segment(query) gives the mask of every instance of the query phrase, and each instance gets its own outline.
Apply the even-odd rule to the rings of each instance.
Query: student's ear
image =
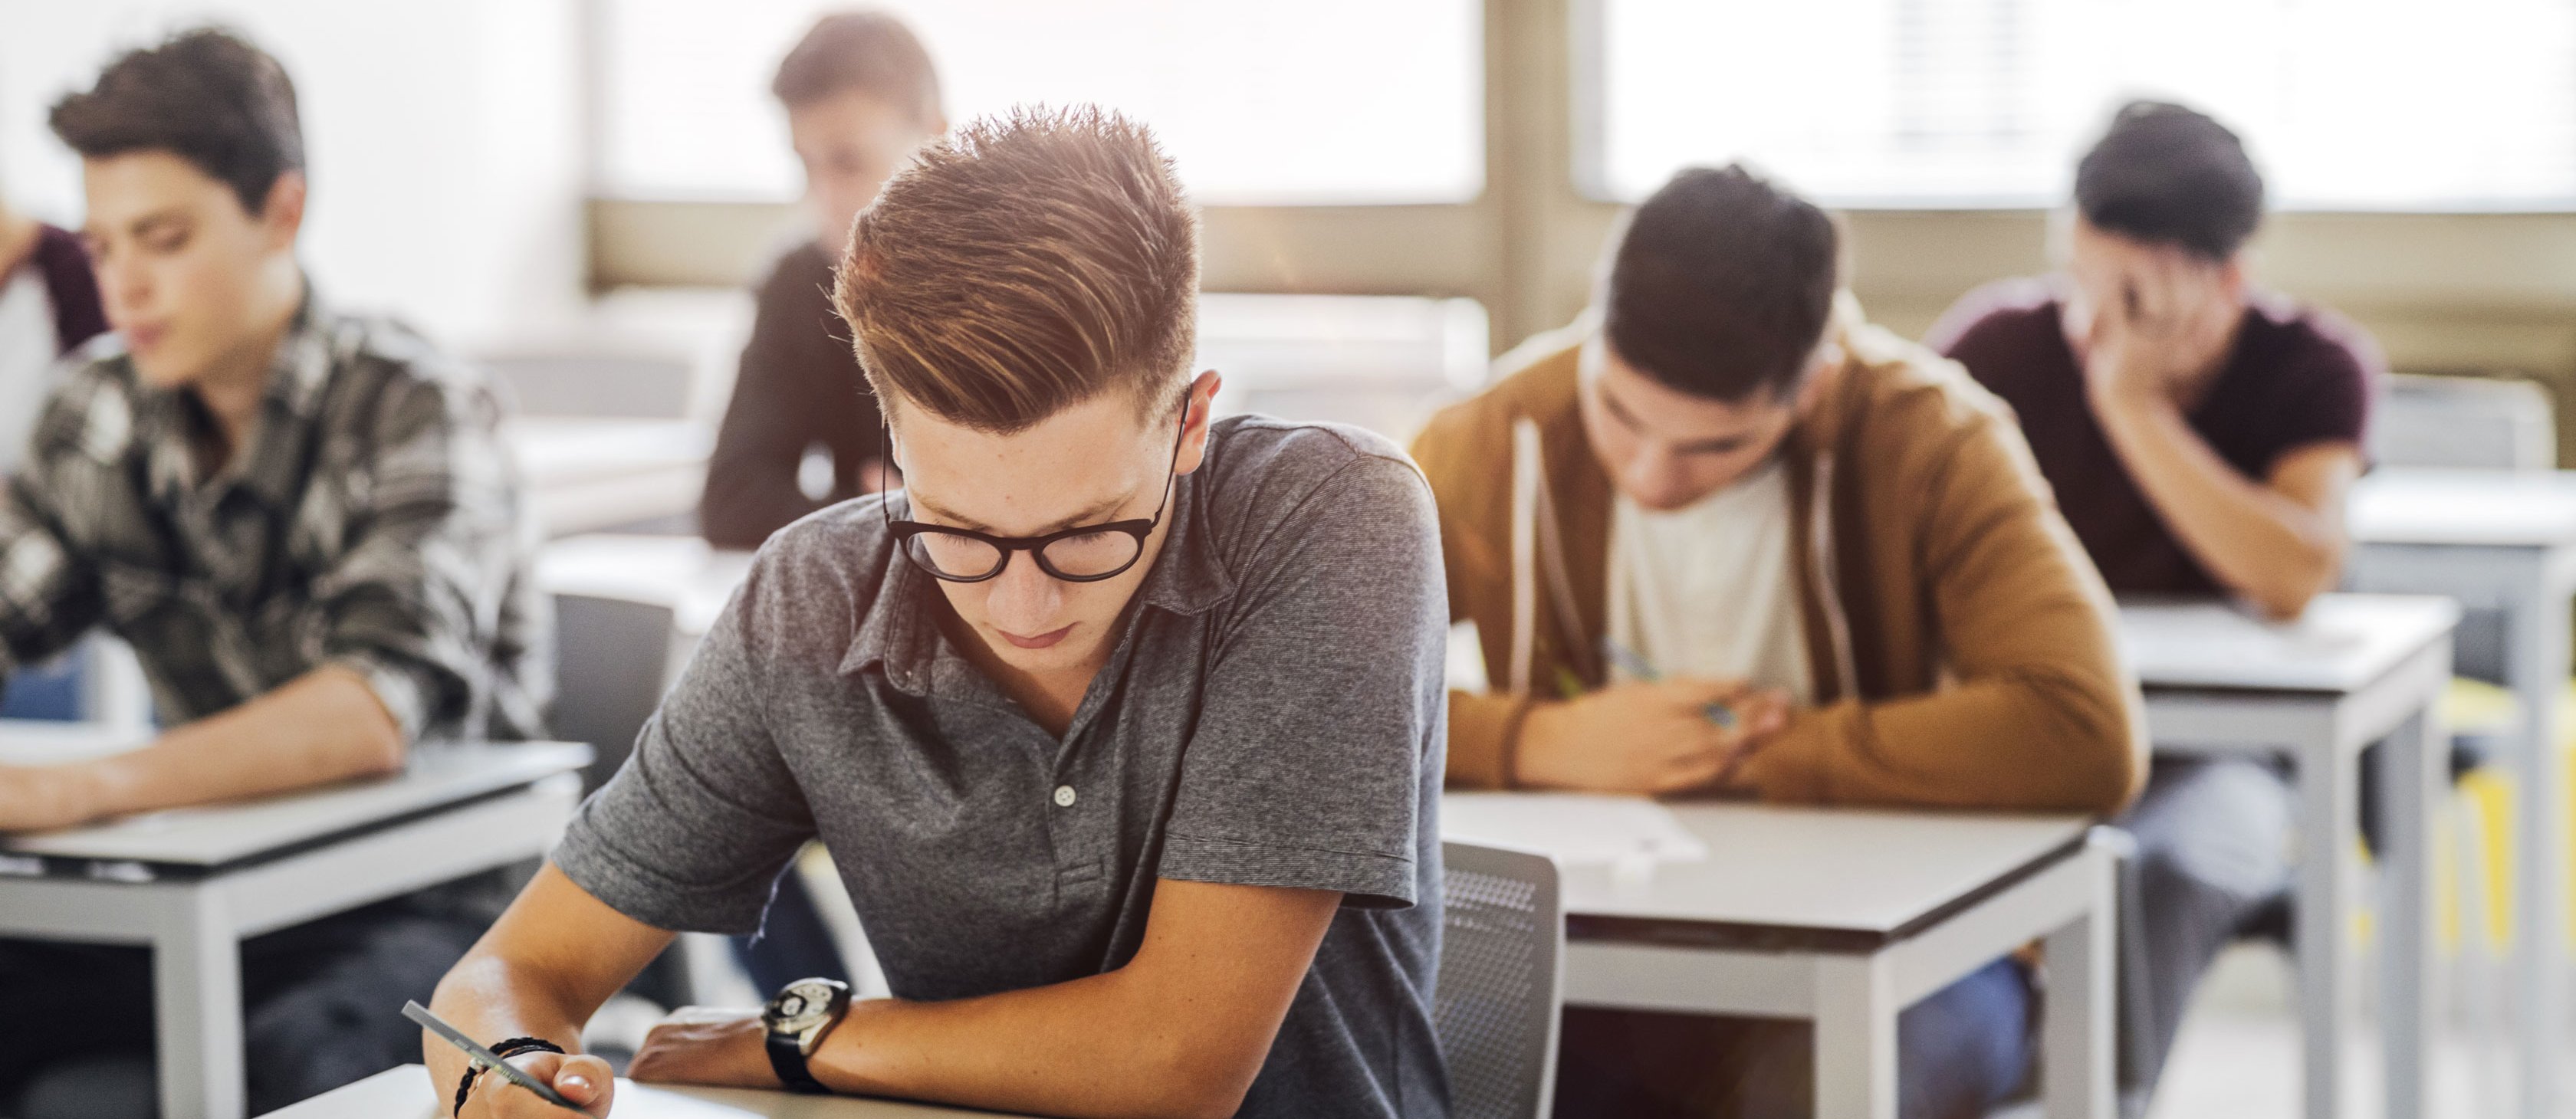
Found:
[[[2221,289],[2230,300],[2240,302],[2244,299],[2249,285],[2245,251],[2240,250],[2227,258],[2220,267],[2219,278]]]
[[[1205,370],[1198,374],[1189,388],[1186,399],[1188,429],[1182,437],[1182,445],[1178,453],[1175,474],[1192,473],[1203,463],[1213,415],[1213,404],[1222,382],[1221,374],[1213,370]]]
[[[260,224],[265,228],[270,249],[291,251],[298,236],[305,211],[307,189],[305,175],[299,170],[289,170],[280,174],[269,190],[258,217]]]
[[[1802,376],[1792,403],[1792,412],[1801,417],[1807,416],[1821,396],[1825,384],[1835,369],[1842,365],[1845,359],[1843,348],[1839,343],[1828,341],[1818,349],[1808,368]]]

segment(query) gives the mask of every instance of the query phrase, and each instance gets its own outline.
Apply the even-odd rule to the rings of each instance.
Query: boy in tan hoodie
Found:
[[[1572,327],[1524,344],[1494,387],[1437,415],[1413,448],[1439,499],[1452,619],[1474,621],[1496,690],[1451,693],[1450,786],[1732,795],[1777,802],[2117,813],[2137,791],[2145,764],[2137,695],[2114,647],[2110,596],[2054,507],[2007,410],[1948,361],[1866,323],[1838,283],[1838,231],[1821,209],[1740,168],[1684,170],[1639,208],[1613,250],[1594,309]],[[1805,1028],[1776,1023],[1574,1009],[1567,1013],[1559,1114],[1804,1116],[1811,1086]],[[1908,1010],[1900,1024],[1900,1112],[1909,1119],[1980,1114],[2022,1081],[2029,1065],[2029,985],[2019,963],[2000,960]]]

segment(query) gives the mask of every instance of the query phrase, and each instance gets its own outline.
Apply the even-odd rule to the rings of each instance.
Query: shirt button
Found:
[[[1075,789],[1068,785],[1056,787],[1053,794],[1053,802],[1060,807],[1072,807],[1078,798]]]

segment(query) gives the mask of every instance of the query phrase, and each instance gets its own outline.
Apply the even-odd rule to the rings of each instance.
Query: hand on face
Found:
[[[0,766],[0,833],[47,831],[86,823],[100,815],[99,793],[89,771],[79,766],[50,766],[42,767]]]
[[[695,1007],[683,1007],[653,1027],[629,1068],[629,1075],[637,1081],[731,1087],[776,1089],[781,1086],[766,1053],[766,1030],[757,1012]]]
[[[1721,781],[1744,755],[1785,726],[1790,703],[1786,693],[1755,688],[1741,681],[1675,680],[1616,684],[1568,701],[1534,707],[1524,722],[1517,769],[1522,783],[1532,786],[1606,792],[1660,794],[1706,787]],[[1734,712],[1734,726],[1721,728],[1709,719],[1706,708],[1722,702]]]
[[[607,1062],[596,1056],[533,1052],[506,1059],[581,1108],[579,1114],[602,1117],[609,1115],[614,1089],[614,1074]],[[488,1071],[479,1076],[458,1119],[561,1119],[570,1113],[525,1090],[498,1073]]]
[[[2242,308],[2226,264],[2209,261],[2176,247],[2137,247],[2108,271],[2108,279],[2086,293],[2091,313],[2079,346],[2088,385],[2097,403],[2143,399],[2182,404],[2224,357]]]

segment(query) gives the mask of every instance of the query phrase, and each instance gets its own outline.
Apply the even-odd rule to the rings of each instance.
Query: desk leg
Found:
[[[1827,955],[1817,958],[1814,1030],[1816,1119],[1897,1119],[1897,1007],[1894,995],[1892,970],[1884,955],[1856,956]]]
[[[2109,1119],[2113,1114],[2114,1080],[2114,1039],[2115,907],[2109,856],[2097,848],[2080,856],[2092,869],[2085,914],[2046,937],[2044,951],[2044,991],[2041,1077],[2045,1112],[2051,1119]]]
[[[2304,1113],[2311,1119],[2340,1119],[2343,1113],[2340,1074],[2344,1035],[2352,1005],[2347,924],[2350,847],[2354,841],[2357,786],[2355,757],[2330,747],[2303,752],[2296,770],[2302,808],[2295,930],[2304,1053]]]
[[[154,988],[161,1105],[163,1119],[242,1119],[246,1110],[238,943],[225,899],[215,890],[177,885],[166,887],[168,904],[158,920],[153,947]]]
[[[2433,995],[2436,962],[2430,851],[2436,790],[2445,788],[2447,743],[2438,714],[2428,708],[2408,720],[2381,746],[2383,818],[2387,823],[2380,876],[2381,1027],[2388,1119],[2420,1119],[2430,1113],[2428,1058],[2434,1040]]]
[[[2513,969],[2521,1078],[2521,1115],[2526,1119],[2551,1119],[2558,1115],[2558,1072],[2566,1010],[2564,955],[2566,949],[2568,897],[2567,779],[2564,758],[2557,745],[2558,716],[2570,673],[2568,589],[2550,587],[2542,574],[2515,595],[2508,616],[2511,647],[2507,670],[2511,688],[2522,700],[2526,714],[2514,768],[2518,779],[2516,904]]]

